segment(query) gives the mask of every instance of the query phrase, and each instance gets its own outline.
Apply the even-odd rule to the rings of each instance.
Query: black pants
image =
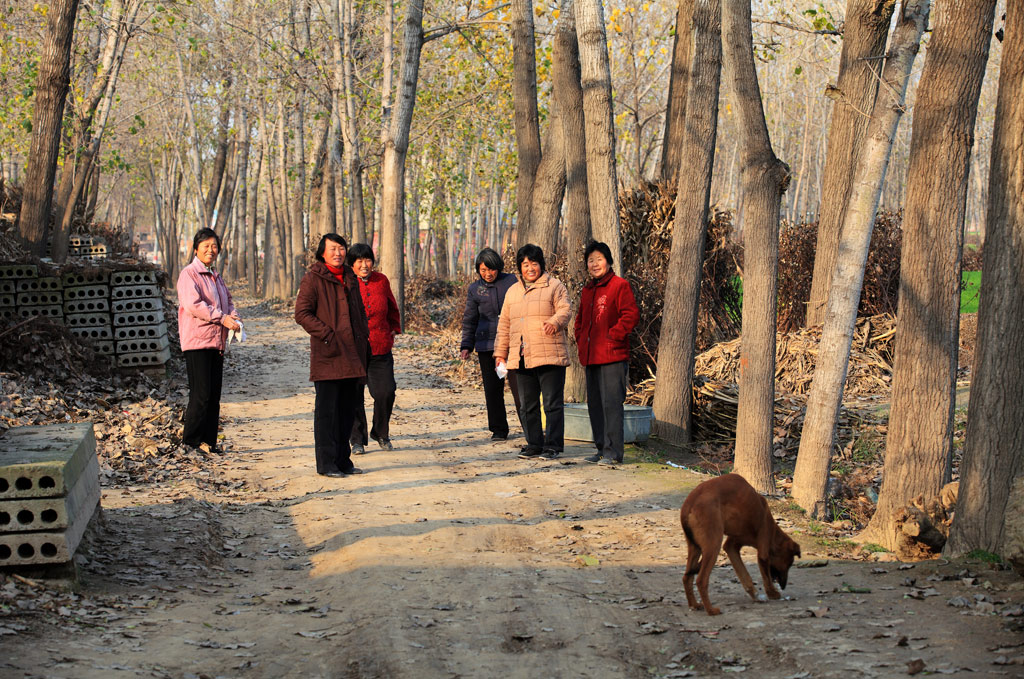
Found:
[[[505,380],[498,377],[495,371],[495,365],[492,351],[482,351],[478,353],[488,418],[488,429],[493,433],[507,436],[509,431],[504,398]],[[517,414],[520,409],[520,400],[517,382],[516,371],[509,371],[507,380],[513,395]]]
[[[215,447],[217,440],[224,359],[221,351],[217,349],[184,350],[189,388],[189,399],[186,411],[182,440],[185,445],[196,446],[204,443]]]
[[[315,443],[316,471],[320,474],[331,472],[349,472],[354,466],[351,460],[349,438],[357,410],[360,405],[359,396],[362,387],[356,377],[351,379],[315,381],[314,439]]]
[[[374,402],[372,424],[369,434],[375,440],[390,439],[390,420],[394,406],[397,386],[394,375],[394,355],[390,352],[382,355],[371,355],[368,362],[367,373],[367,387]],[[364,405],[364,388],[359,386],[359,399],[351,434],[350,443],[354,444],[368,445],[367,422]]]
[[[556,365],[544,365],[531,368],[522,368],[516,371],[520,398],[520,416],[527,442],[527,450],[549,449],[561,452],[564,448],[564,388],[566,367]],[[540,397],[542,397],[546,424],[542,429]]]
[[[586,366],[585,371],[589,418],[596,448],[603,457],[621,462],[624,455],[624,442],[623,423],[628,371],[628,361],[623,361],[609,364]]]

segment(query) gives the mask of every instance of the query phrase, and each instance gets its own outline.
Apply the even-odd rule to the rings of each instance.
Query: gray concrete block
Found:
[[[109,284],[110,274],[108,270],[90,267],[81,269],[63,274],[62,279],[65,288],[78,286],[105,285]]]
[[[63,310],[61,305],[45,305],[43,306],[21,306],[17,308],[17,315],[25,319],[39,316],[49,318],[59,322],[63,322]]]
[[[17,281],[17,292],[55,291],[60,291],[62,288],[61,280],[57,277],[42,277],[23,279]]]
[[[111,326],[111,316],[106,313],[65,313],[65,325],[70,328],[84,328],[100,326]],[[67,311],[67,305],[65,305],[65,311]]]
[[[38,277],[38,266],[33,264],[5,264],[0,266],[0,279],[19,279],[34,278]]]
[[[142,311],[127,313],[113,313],[113,323],[115,327],[134,326],[145,326],[156,325],[165,321],[164,315],[162,309],[146,312]]]
[[[134,285],[132,286],[124,286],[112,287],[110,295],[112,299],[116,300],[125,299],[153,298],[161,298],[161,291],[156,285]]]
[[[135,353],[122,353],[117,356],[117,361],[118,365],[123,367],[146,366],[155,366],[162,365],[168,361],[170,357],[170,349],[166,347],[157,352]]]
[[[0,533],[11,533],[33,531],[54,531],[66,529],[72,525],[78,513],[91,511],[98,501],[100,492],[98,459],[93,456],[69,493],[65,497],[48,498],[0,500]]]
[[[111,285],[115,286],[138,285],[157,285],[157,273],[154,271],[118,271],[111,274]]]
[[[93,236],[89,235],[77,235],[73,236],[69,236],[69,246],[72,247],[91,246],[94,242]]]
[[[77,314],[90,313],[101,313],[108,312],[110,308],[110,301],[106,298],[79,299],[69,300],[65,298],[64,309],[66,314],[71,313]],[[65,293],[68,293],[66,288]]]
[[[164,336],[150,339],[140,338],[118,341],[116,343],[116,354],[155,353],[161,351],[169,346],[169,340],[166,334],[162,335]]]
[[[142,339],[153,339],[167,336],[167,324],[162,322],[156,325],[136,326],[128,326],[118,327],[115,332],[115,339],[119,340]]]
[[[108,285],[99,284],[95,285],[76,286],[65,288],[64,295],[66,300],[103,299],[107,299],[110,294],[110,289]]]
[[[109,341],[113,339],[113,333],[110,325],[104,326],[91,326],[70,328],[71,334],[80,338],[94,340],[105,340]]]
[[[16,281],[12,279],[11,280],[5,279],[0,279],[0,294],[6,295],[7,294],[13,295],[16,291]]]
[[[163,311],[163,305],[162,299],[152,298],[147,299],[134,299],[112,300],[112,310],[116,313],[127,313],[141,311]]]
[[[22,566],[40,564],[56,564],[70,562],[91,520],[99,506],[98,497],[90,511],[80,511],[72,520],[71,526],[62,532],[13,533],[0,536],[0,566]]]
[[[0,320],[5,321],[11,320],[18,317],[14,308],[10,307],[4,308],[0,306]]]
[[[0,293],[0,307],[14,307],[16,298],[14,294],[8,294]]]
[[[42,306],[63,305],[62,293],[59,291],[26,291],[24,292],[18,292],[16,298],[16,306]]]
[[[96,340],[91,342],[92,347],[99,355],[113,357],[115,353],[115,344],[113,340]]]
[[[18,427],[8,430],[0,439],[0,499],[54,497],[66,496],[91,459],[96,458],[96,446],[92,422]]]

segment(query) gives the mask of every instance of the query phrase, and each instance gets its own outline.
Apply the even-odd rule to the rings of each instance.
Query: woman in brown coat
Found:
[[[360,388],[365,383],[369,348],[369,333],[365,311],[354,272],[344,264],[347,248],[345,240],[337,234],[327,234],[322,237],[316,252],[316,260],[302,279],[295,305],[295,319],[310,335],[310,379],[315,385],[314,435],[317,474],[333,477],[363,473],[352,464],[349,439],[357,407],[361,405]]]
[[[567,290],[563,284],[546,272],[543,251],[537,245],[527,244],[518,250],[515,261],[522,280],[508,290],[499,316],[494,351],[496,369],[503,366],[516,371],[521,407],[520,416],[527,442],[519,456],[525,459],[539,457],[550,460],[558,457],[564,449],[563,397],[566,367],[569,363],[566,329],[571,311]],[[546,425],[542,430],[540,401],[542,396]]]

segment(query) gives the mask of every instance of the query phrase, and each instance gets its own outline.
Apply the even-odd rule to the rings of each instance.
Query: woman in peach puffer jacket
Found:
[[[527,243],[516,252],[516,266],[521,280],[507,291],[499,317],[494,353],[496,367],[516,371],[521,407],[520,416],[527,442],[519,456],[524,459],[541,458],[549,460],[557,458],[564,449],[564,420],[563,409],[565,374],[569,361],[566,327],[570,319],[571,307],[565,285],[545,271],[544,251],[538,246]],[[541,397],[547,426],[541,424]]]

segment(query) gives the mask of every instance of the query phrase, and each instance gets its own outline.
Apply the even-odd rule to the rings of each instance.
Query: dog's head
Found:
[[[795,558],[801,556],[800,545],[780,530],[777,534],[771,550],[769,564],[769,573],[772,580],[776,582],[782,591],[786,588],[788,577],[788,572],[792,565]]]

